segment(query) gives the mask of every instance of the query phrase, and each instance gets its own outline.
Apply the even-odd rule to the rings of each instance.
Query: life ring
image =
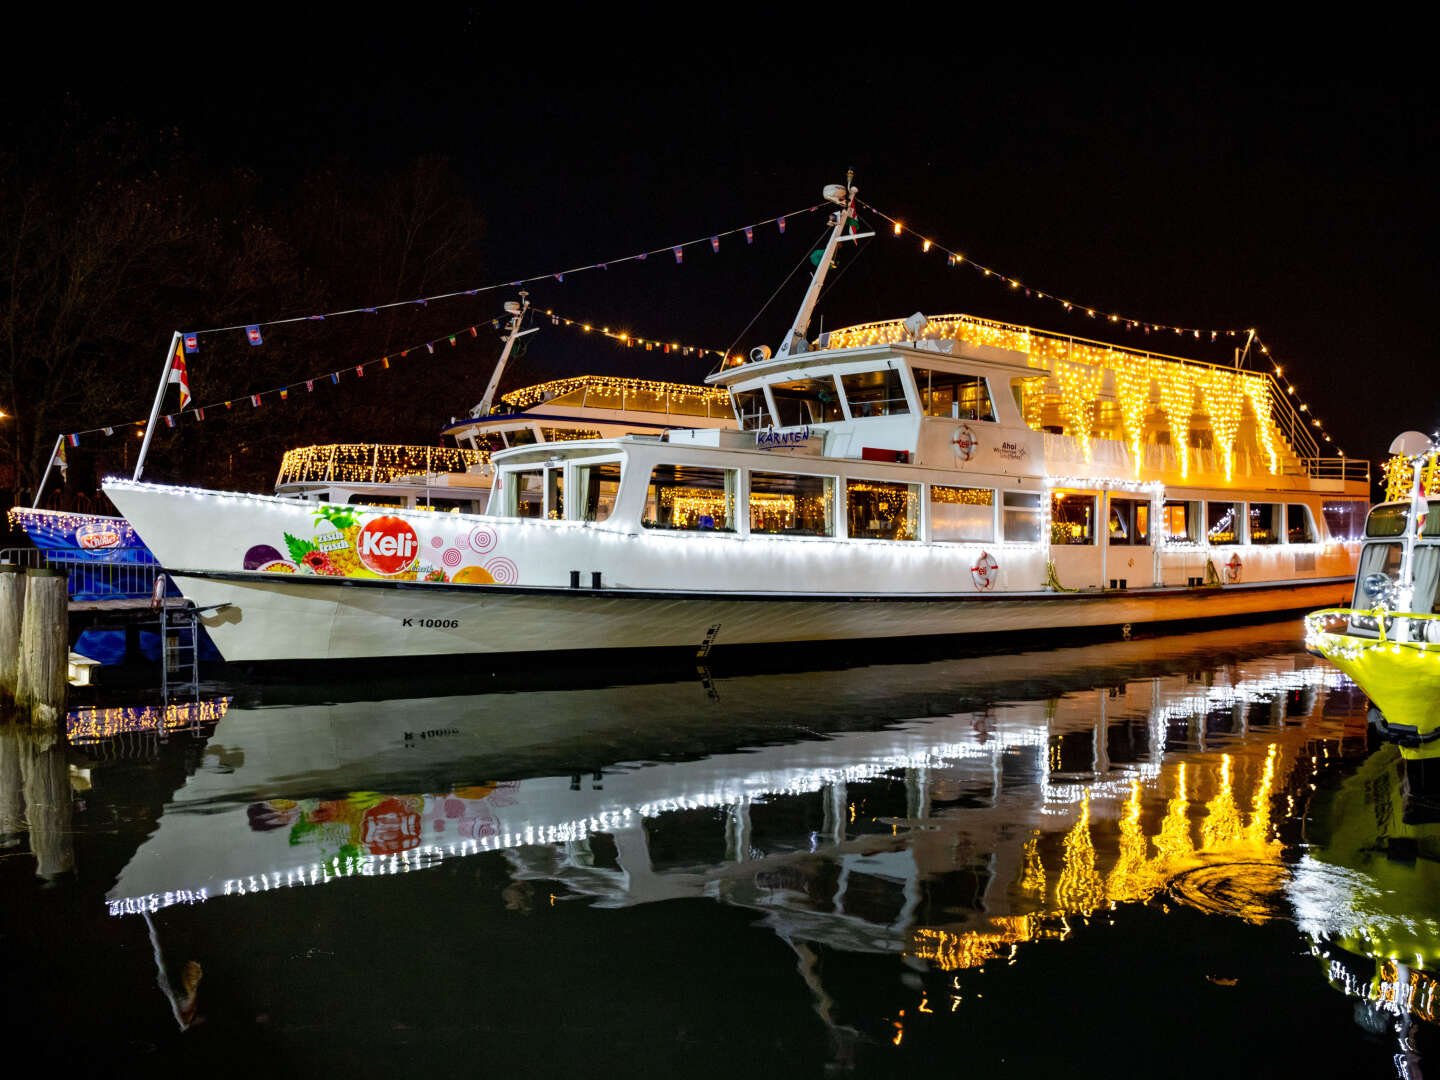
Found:
[[[952,443],[957,461],[962,462],[968,462],[973,458],[978,442],[973,430],[967,425],[960,425],[955,428],[952,437]]]
[[[1243,564],[1239,557],[1238,553],[1232,553],[1231,557],[1225,565],[1227,583],[1235,583],[1240,581]]]
[[[982,591],[992,588],[998,578],[998,564],[994,557],[986,551],[982,551],[971,568],[972,580],[976,589]]]

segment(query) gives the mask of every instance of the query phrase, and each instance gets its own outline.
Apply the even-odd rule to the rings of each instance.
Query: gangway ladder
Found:
[[[163,573],[157,573],[152,596],[152,608],[159,613],[162,703],[169,704],[172,694],[184,694],[199,700],[199,610],[186,599],[174,605],[167,595],[168,577]]]

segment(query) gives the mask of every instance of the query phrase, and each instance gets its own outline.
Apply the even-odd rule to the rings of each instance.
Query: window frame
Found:
[[[927,483],[924,504],[926,533],[931,543],[982,544],[995,544],[998,535],[997,516],[1000,506],[997,489],[965,485],[949,484]],[[933,491],[938,488],[959,491],[988,491],[991,497],[989,520],[989,537],[979,539],[965,538],[939,537],[935,535],[934,498]]]
[[[743,471],[740,499],[744,506],[743,522],[746,535],[752,535],[801,540],[834,540],[841,536],[839,487],[841,478],[835,474],[783,471],[745,467]],[[756,473],[767,476],[803,477],[828,481],[831,504],[829,533],[818,534],[790,533],[766,530],[756,531],[754,527],[752,498],[753,494],[753,478]],[[742,516],[737,508],[737,517]]]

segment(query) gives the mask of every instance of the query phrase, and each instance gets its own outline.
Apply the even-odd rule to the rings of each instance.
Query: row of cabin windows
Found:
[[[841,421],[851,419],[907,414],[911,411],[899,370],[888,369],[773,383],[767,387],[735,391],[736,412],[742,428],[748,430],[770,426],[793,427]],[[996,418],[988,386],[984,377],[918,368],[913,369],[922,415],[991,422]]]
[[[1043,532],[1041,493],[850,478],[843,485],[847,537],[898,540],[919,539],[922,487],[928,500],[930,539],[943,542],[1040,542]],[[1317,526],[1306,505],[1170,499],[1162,504],[1159,537],[1164,543],[1227,545],[1311,544],[1319,541]],[[740,470],[666,464],[653,467],[647,487],[642,526],[652,529],[736,532]],[[836,536],[837,477],[750,470],[749,474],[749,532],[757,534],[822,537]],[[565,518],[564,469],[553,467],[511,473],[502,497],[509,516]],[[1099,499],[1091,493],[1053,492],[1050,505],[1050,543],[1066,545],[1094,545],[1099,537]],[[578,466],[574,471],[575,520],[605,521],[614,510],[620,482],[619,462]],[[1110,497],[1105,532],[1110,546],[1149,546],[1152,542],[1152,507],[1148,500]]]

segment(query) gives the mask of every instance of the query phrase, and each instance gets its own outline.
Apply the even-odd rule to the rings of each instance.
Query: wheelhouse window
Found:
[[[929,506],[931,539],[935,541],[964,542],[993,542],[995,535],[994,506],[996,493],[991,489],[985,489],[932,485],[929,489]]]
[[[1041,539],[1041,494],[1029,492],[1003,492],[1003,537],[1005,541],[1014,542],[1039,543]]]
[[[536,469],[511,472],[504,477],[505,499],[505,511],[507,516],[526,518],[542,518],[544,514],[544,469]]]
[[[759,388],[733,391],[736,414],[741,430],[761,429],[770,425],[768,408],[763,390]]]
[[[1201,542],[1200,524],[1201,518],[1201,504],[1197,501],[1167,500],[1162,506],[1163,537],[1166,544],[1197,544]]]
[[[1108,539],[1109,545],[1145,546],[1149,544],[1149,523],[1150,503],[1145,500],[1111,498],[1109,504]]]
[[[1253,503],[1248,505],[1249,543],[1256,545],[1265,545],[1281,543],[1281,504]]]
[[[751,471],[749,491],[750,533],[799,536],[834,536],[834,478]]]
[[[919,524],[919,485],[864,479],[850,479],[846,484],[848,534],[853,538],[897,540],[914,540],[918,538]]]
[[[1308,507],[1302,504],[1285,504],[1287,542],[1293,544],[1305,544],[1314,543],[1318,540],[1314,522]]]
[[[538,440],[535,430],[531,427],[516,428],[502,432],[509,447],[515,447],[535,444]]]
[[[1409,502],[1378,506],[1370,512],[1363,531],[1367,537],[1396,537],[1406,535],[1410,512]],[[1421,529],[1421,536],[1440,536],[1440,513],[1430,512],[1430,500],[1425,500],[1425,517]]]
[[[595,522],[607,520],[613,512],[618,495],[621,470],[619,461],[579,465],[575,470],[575,504],[580,520]]]
[[[733,531],[738,470],[666,464],[655,466],[650,477],[642,526],[657,529],[712,531]]]
[[[913,372],[916,382],[923,414],[927,416],[980,421],[994,421],[995,417],[986,378],[980,376],[920,368],[914,368]]]
[[[1322,513],[1329,536],[1333,539],[1342,541],[1359,539],[1365,535],[1365,522],[1369,504],[1362,500],[1336,500],[1323,503]]]
[[[879,416],[908,414],[909,410],[899,372],[891,369],[866,372],[843,375],[841,379],[852,418],[863,418]]]
[[[1090,494],[1067,492],[1054,492],[1051,498],[1051,543],[1058,545],[1092,545],[1096,538],[1096,497]]]
[[[1213,545],[1231,545],[1241,543],[1241,504],[1229,502],[1207,502],[1206,532],[1209,543]]]
[[[771,384],[770,389],[776,411],[775,426],[790,427],[844,420],[839,392],[832,376],[782,383]]]

